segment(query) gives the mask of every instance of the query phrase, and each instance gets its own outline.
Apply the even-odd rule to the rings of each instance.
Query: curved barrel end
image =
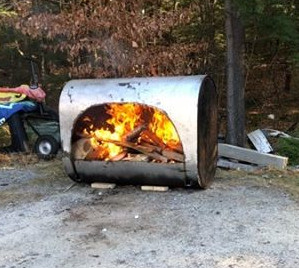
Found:
[[[197,117],[198,121],[197,125],[198,145],[197,150],[198,162],[198,183],[201,188],[208,188],[211,184],[214,178],[216,170],[217,165],[218,149],[218,129],[217,125],[218,115],[218,103],[217,92],[215,84],[213,80],[208,76],[203,81],[199,95],[198,104],[198,115]]]
[[[78,182],[82,182],[82,181],[79,177],[76,171],[72,161],[71,160],[68,156],[64,156],[62,159],[62,162],[65,170],[67,174],[73,181]]]

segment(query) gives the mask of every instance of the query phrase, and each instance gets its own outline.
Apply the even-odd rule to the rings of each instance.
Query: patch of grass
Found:
[[[0,154],[0,168],[5,167],[25,167],[28,165],[30,165],[35,164],[39,162],[38,156],[34,154],[18,153],[13,153],[9,154]]]
[[[229,170],[217,169],[216,179],[225,180],[226,185],[233,186],[251,184],[261,187],[274,187],[283,191],[287,192],[294,200],[299,201],[299,170],[290,167],[283,170],[279,170],[270,168],[266,168],[252,172],[239,171],[233,170]]]
[[[299,165],[299,139],[287,138],[280,138],[277,140],[276,147],[276,151],[279,155],[284,156],[289,158],[289,162],[288,164],[292,166],[297,165]]]
[[[269,184],[274,186],[280,189],[285,190],[296,200],[298,201],[299,199],[299,170],[290,168],[283,170],[269,170],[268,172],[264,173],[263,177],[267,180]]]

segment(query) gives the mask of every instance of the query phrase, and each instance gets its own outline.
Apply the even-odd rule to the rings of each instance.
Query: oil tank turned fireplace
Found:
[[[217,158],[217,92],[213,81],[209,76],[203,75],[194,76],[133,78],[71,80],[63,87],[59,102],[61,138],[63,153],[63,161],[66,172],[73,180],[90,183],[95,182],[110,182],[121,184],[176,186],[180,187],[198,185],[203,188],[208,187],[214,178]]]

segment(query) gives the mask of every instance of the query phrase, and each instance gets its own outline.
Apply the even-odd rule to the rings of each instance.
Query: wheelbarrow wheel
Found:
[[[59,144],[56,139],[49,135],[41,135],[43,136],[39,136],[34,145],[34,151],[38,156],[39,158],[49,160],[47,159],[52,159],[57,153],[59,148]]]

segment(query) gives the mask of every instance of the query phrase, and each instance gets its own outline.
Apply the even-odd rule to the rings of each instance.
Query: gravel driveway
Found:
[[[119,186],[112,190],[96,190],[87,185],[75,184],[65,175],[59,160],[48,162],[41,162],[18,167],[0,168],[0,267],[26,267],[30,268],[57,267],[90,267],[150,268],[169,267],[174,268],[221,267],[273,267],[290,268],[299,267],[299,209],[298,202],[290,197],[286,192],[274,186],[262,176],[232,175],[228,172],[218,171],[215,181],[211,188],[205,191],[194,189],[171,189],[166,192],[146,192],[135,186]]]

